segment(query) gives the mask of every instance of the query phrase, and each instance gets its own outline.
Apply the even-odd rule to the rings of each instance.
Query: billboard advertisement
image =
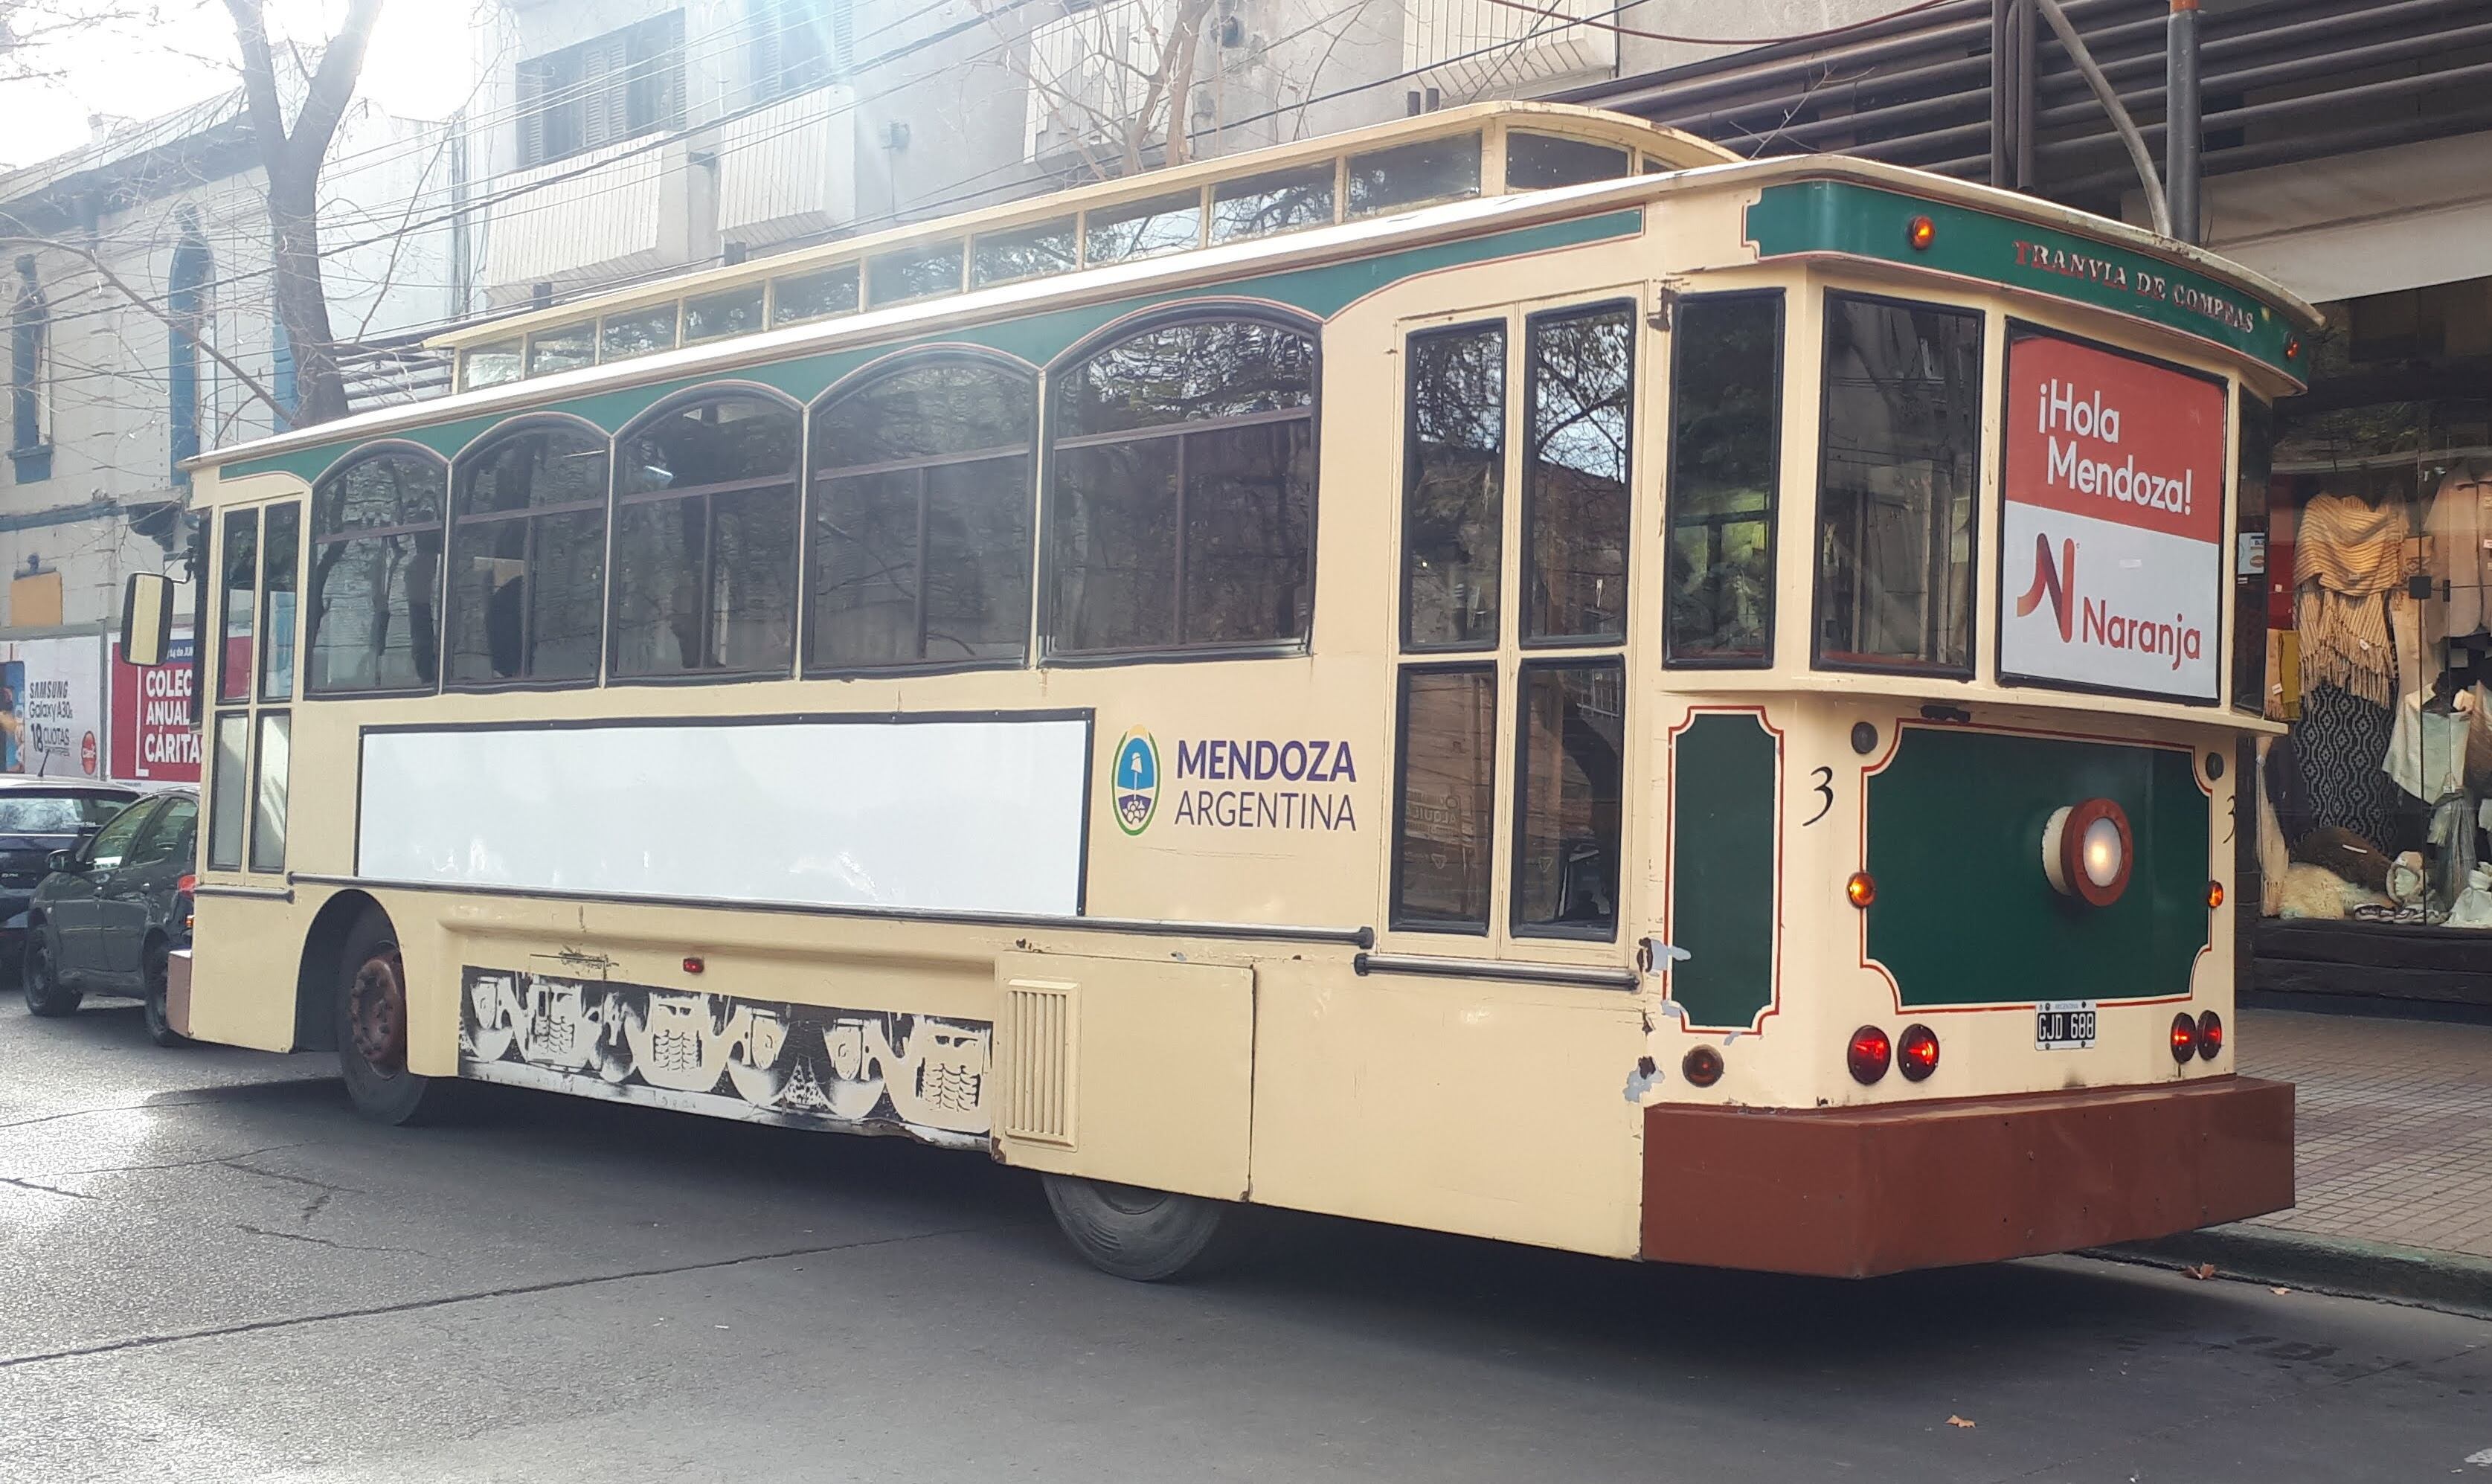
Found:
[[[101,635],[0,641],[0,772],[50,777],[98,778],[104,777],[103,660],[104,640]]]
[[[2053,336],[2020,331],[2008,348],[2003,481],[2001,664],[2002,677],[2199,703],[2219,700],[2227,396],[2220,384],[2192,373]]]
[[[170,636],[165,664],[149,667],[134,666],[123,660],[117,641],[111,646],[108,776],[121,781],[197,783],[200,777],[200,738],[191,720],[193,640],[188,630],[177,630]]]

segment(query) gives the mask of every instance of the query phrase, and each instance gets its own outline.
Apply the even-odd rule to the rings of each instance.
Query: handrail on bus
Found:
[[[1073,928],[1149,935],[1345,944],[1366,949],[1376,941],[1373,927],[1334,928],[1280,924],[1255,924],[886,906],[513,887],[488,884],[289,873],[288,883],[377,890],[445,892],[503,898],[523,898],[629,906],[672,906],[1002,927]]]

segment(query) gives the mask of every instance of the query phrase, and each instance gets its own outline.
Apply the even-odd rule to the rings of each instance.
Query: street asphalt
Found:
[[[1315,1218],[1281,1218],[1246,1266],[1190,1286],[1140,1287],[1092,1273],[1056,1240],[1034,1181],[970,1156],[489,1089],[447,1126],[385,1131],[352,1116],[329,1058],[149,1046],[134,1007],[94,1006],[68,1022],[33,1021],[8,996],[0,1016],[0,1480],[341,1480],[1386,1481],[2116,1481],[2492,1480],[2492,1321],[2075,1258],[1848,1284],[1632,1265]]]

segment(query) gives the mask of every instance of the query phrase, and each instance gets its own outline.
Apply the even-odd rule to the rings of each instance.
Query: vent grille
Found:
[[[1004,1035],[1009,1082],[1003,1131],[1008,1138],[1071,1147],[1075,1143],[1074,1063],[1075,985],[1060,982],[1013,980],[1006,986]]]

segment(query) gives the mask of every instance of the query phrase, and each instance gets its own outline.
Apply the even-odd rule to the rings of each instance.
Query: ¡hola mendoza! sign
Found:
[[[2226,404],[2222,387],[2190,374],[2044,335],[2026,335],[2009,345],[2003,495],[2001,668],[2003,676],[2207,702],[2218,699]]]

